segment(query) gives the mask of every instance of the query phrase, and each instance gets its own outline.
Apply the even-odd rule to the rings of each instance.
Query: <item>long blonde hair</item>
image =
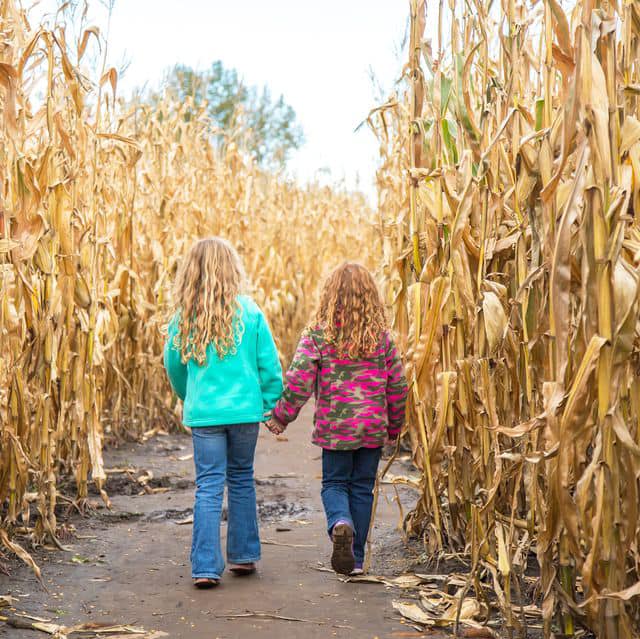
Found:
[[[335,347],[340,356],[355,359],[363,358],[371,355],[379,345],[383,334],[388,328],[388,324],[383,302],[375,280],[369,271],[363,266],[357,263],[347,262],[335,269],[329,276],[323,286],[315,319],[315,324],[323,329],[325,339]]]
[[[238,253],[228,241],[218,236],[200,240],[192,246],[179,268],[175,285],[176,310],[179,315],[179,326],[174,345],[179,349],[184,364],[193,359],[200,365],[205,364],[207,347],[211,344],[221,359],[230,353],[234,354],[243,334],[242,308],[238,299],[246,280],[244,269]]]

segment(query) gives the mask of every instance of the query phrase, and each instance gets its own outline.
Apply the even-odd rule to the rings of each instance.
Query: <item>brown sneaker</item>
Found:
[[[345,575],[350,575],[355,566],[355,560],[353,552],[354,530],[348,522],[340,521],[333,527],[332,533],[333,549],[331,560],[332,567],[337,573]]]

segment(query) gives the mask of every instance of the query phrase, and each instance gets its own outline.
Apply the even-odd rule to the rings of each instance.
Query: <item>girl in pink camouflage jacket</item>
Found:
[[[303,333],[291,366],[287,373],[284,394],[275,407],[268,428],[278,435],[293,421],[313,393],[316,399],[314,422],[313,442],[323,449],[322,499],[328,521],[328,531],[333,543],[332,565],[335,571],[344,574],[361,574],[373,503],[373,489],[383,444],[396,441],[404,422],[407,387],[403,367],[389,330],[381,297],[372,275],[361,265],[347,262],[335,270],[324,284],[317,314],[311,326]]]

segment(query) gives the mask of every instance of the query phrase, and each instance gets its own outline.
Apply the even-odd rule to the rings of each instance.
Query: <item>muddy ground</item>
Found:
[[[242,579],[226,574],[219,589],[201,592],[192,588],[189,560],[194,473],[190,435],[158,436],[143,444],[127,444],[106,453],[106,469],[133,469],[132,473],[112,473],[107,487],[113,504],[112,511],[100,507],[87,518],[72,514],[68,520],[78,533],[63,540],[69,551],[43,550],[36,553],[48,592],[41,588],[29,569],[12,562],[9,575],[0,575],[0,594],[16,597],[20,611],[68,626],[86,621],[131,624],[165,632],[174,639],[212,639],[303,637],[307,639],[332,637],[357,638],[443,637],[439,632],[418,633],[395,613],[390,602],[400,594],[380,584],[345,583],[327,569],[330,551],[320,499],[320,449],[309,444],[311,414],[309,406],[285,434],[288,441],[278,441],[265,430],[260,434],[256,463],[256,478],[263,544],[263,559],[257,576]],[[383,486],[373,536],[372,573],[396,576],[420,558],[405,544],[398,529],[399,511],[392,486]],[[12,629],[0,624],[0,638],[29,639],[43,635],[37,631]],[[305,621],[227,616],[264,611]],[[144,493],[136,478],[151,475]],[[412,496],[404,492],[401,499],[410,505]],[[100,506],[100,499],[94,495],[91,501]]]

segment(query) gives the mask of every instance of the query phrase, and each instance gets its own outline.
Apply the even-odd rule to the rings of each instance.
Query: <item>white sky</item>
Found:
[[[302,150],[292,157],[289,168],[303,181],[317,176],[326,183],[325,169],[331,170],[331,181],[344,180],[349,189],[358,185],[373,198],[377,148],[376,140],[366,127],[354,134],[356,127],[379,101],[370,78],[370,70],[374,71],[386,94],[390,93],[400,73],[404,56],[398,52],[405,33],[409,9],[409,0],[179,0],[116,0],[109,41],[110,63],[118,68],[125,58],[130,64],[119,85],[121,95],[140,85],[158,86],[165,70],[178,62],[202,69],[218,58],[228,67],[235,67],[247,85],[269,85],[273,96],[282,94],[296,112],[305,134],[306,142]],[[56,5],[54,0],[44,0],[36,11]]]

